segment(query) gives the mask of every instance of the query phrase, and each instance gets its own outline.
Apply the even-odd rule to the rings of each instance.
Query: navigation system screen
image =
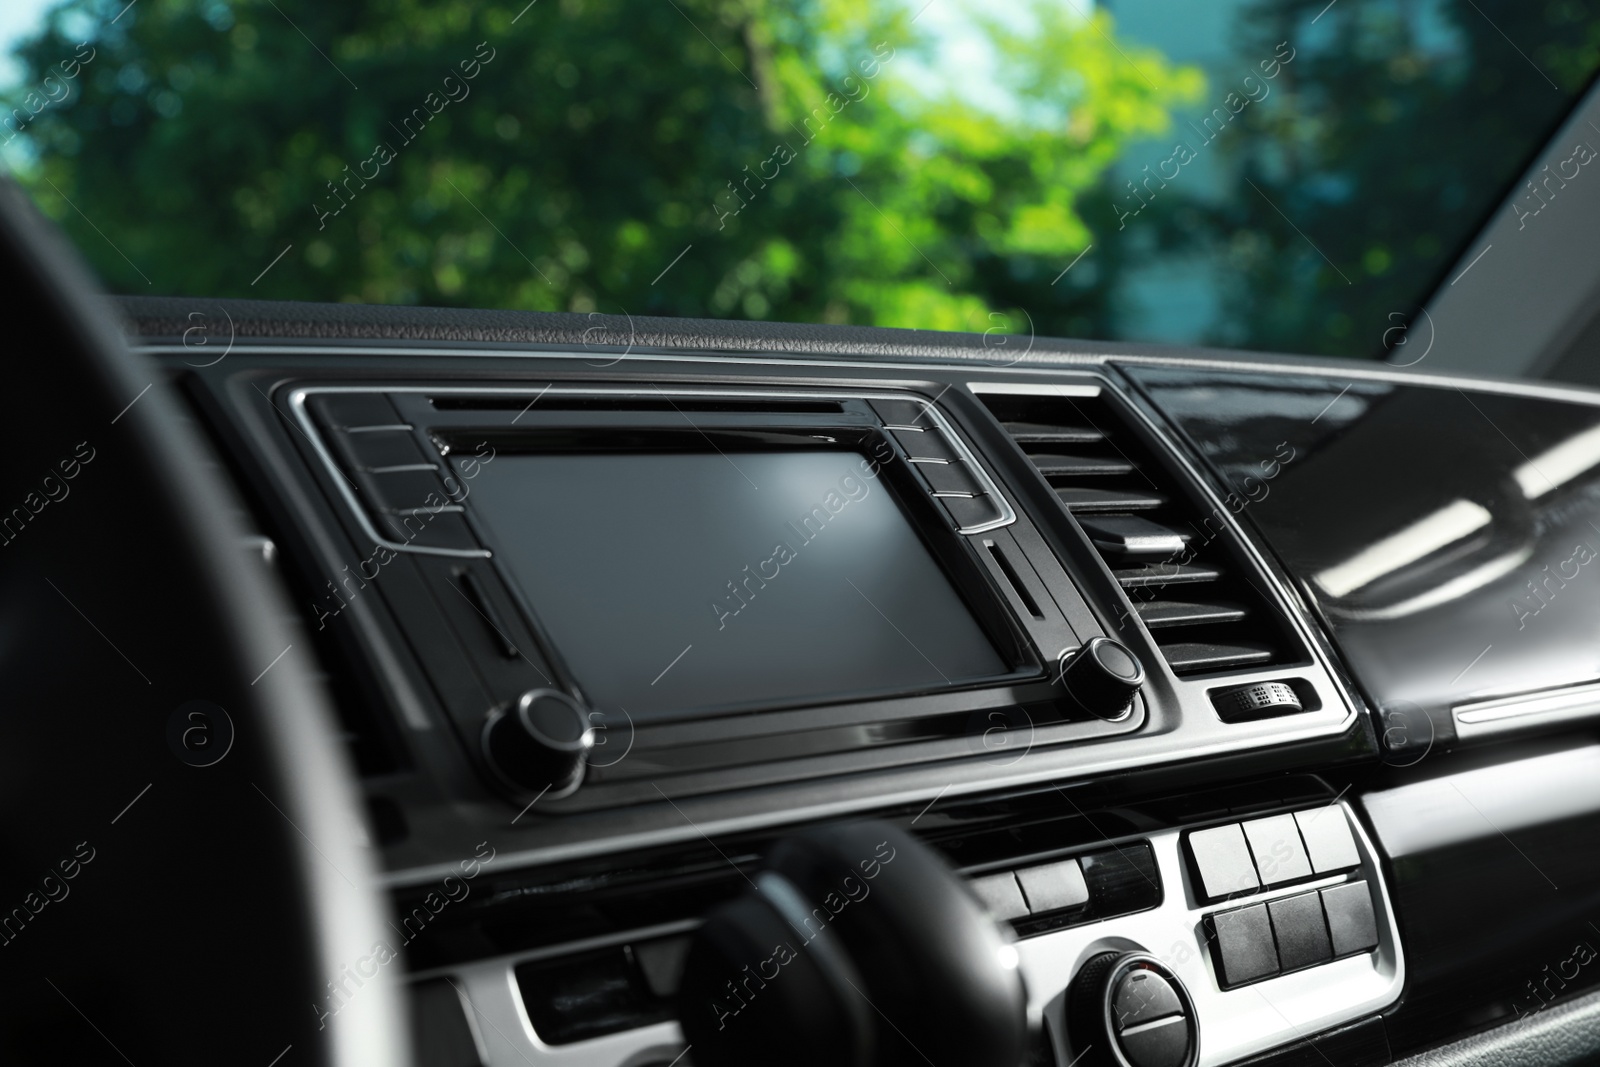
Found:
[[[799,450],[689,453],[503,453],[477,471],[469,506],[491,532],[494,554],[522,591],[593,706],[644,721],[708,709],[750,707],[942,687],[1005,674],[1008,668],[869,461],[852,451]]]

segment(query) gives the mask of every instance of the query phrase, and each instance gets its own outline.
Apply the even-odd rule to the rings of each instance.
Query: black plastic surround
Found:
[[[1473,704],[1545,693],[1559,698],[1547,711],[1529,707],[1526,722],[1558,723],[1596,703],[1590,695],[1563,692],[1600,680],[1600,596],[1600,406],[1583,394],[1463,387],[1437,382],[1139,366],[1128,372],[1216,471],[1224,486],[1248,500],[1240,515],[1258,529],[1316,610],[1383,717],[1384,740],[1402,759],[1419,760],[1434,746],[1498,733],[1521,717],[1515,705],[1474,709]],[[1285,441],[1297,457],[1265,479],[1262,464]]]
[[[616,1016],[623,1028],[658,1026],[663,1002],[648,968],[711,904],[742,893],[781,829],[847,811],[890,814],[976,878],[1043,869],[1131,852],[1154,831],[1251,823],[1384,787],[1394,791],[1493,765],[1505,753],[1449,754],[1443,708],[1533,689],[1580,685],[1596,676],[1581,586],[1587,560],[1542,557],[1593,515],[1589,468],[1539,493],[1525,459],[1556,483],[1546,452],[1572,464],[1595,420],[1591,398],[1463,383],[1405,384],[1381,371],[1353,376],[1337,365],[1279,362],[1123,349],[1087,355],[1071,344],[1040,341],[1032,355],[997,366],[978,338],[774,326],[618,321],[487,313],[230,306],[239,340],[220,363],[182,344],[196,311],[224,323],[221,306],[128,302],[152,350],[185,385],[279,555],[339,696],[401,913],[428,916],[428,894],[485,838],[493,840],[492,888],[437,913],[407,946],[408,965],[428,977],[515,955],[530,1015],[576,973],[627,978]],[[1037,653],[1039,626],[1067,620],[1052,591],[1071,587],[1101,632],[1118,634],[1148,671],[1128,730],[1041,736],[1025,702],[966,694],[968,704],[935,707],[919,696],[732,716],[672,733],[598,730],[592,763],[638,764],[634,788],[592,811],[496,792],[460,737],[550,669],[530,613],[483,557],[398,557],[381,563],[285,399],[301,384],[400,383],[485,389],[629,383],[638,390],[745,387],[830,393],[899,392],[934,400],[1024,522],[963,538],[984,585]],[[1372,837],[1405,861],[1387,874],[1410,968],[1405,1002],[1325,1034],[1308,1034],[1259,1062],[1375,1064],[1493,1021],[1519,1018],[1593,981],[1566,975],[1595,878],[1587,841],[1592,802],[1563,819],[1473,793],[1462,785],[1511,837],[1448,819],[1435,838],[1406,845],[1413,805]],[[978,398],[987,389],[1102,398],[1161,464],[1196,522],[1209,522],[1230,566],[1242,567],[1289,636],[1287,661],[1268,669],[1174,675],[1082,523]],[[1455,489],[1492,516],[1483,537],[1467,537],[1366,586],[1348,584],[1374,567],[1345,567],[1343,598],[1314,583],[1425,516],[1391,509]],[[748,763],[770,730],[727,739],[713,769],[670,762],[744,720],[817,738],[820,747],[795,761]],[[1454,667],[1403,656],[1463,609],[1471,622],[1503,613],[1511,636],[1471,648]],[[1331,882],[1361,877],[1312,878],[1201,907],[1215,915],[1258,906],[1296,931]],[[1233,714],[1227,695],[1264,682],[1288,687],[1302,711]],[[1446,608],[1414,603],[1413,583],[1459,588],[1505,565],[1522,590],[1493,583]],[[1012,921],[1023,938],[1094,916],[1074,905]],[[1143,884],[1156,904],[1181,883],[1128,868],[1121,892]],[[1391,714],[1409,703],[1431,711],[1413,748]],[[592,1021],[539,1017],[538,1031],[584,1041]],[[1495,916],[1485,918],[1460,888],[1489,872]],[[1362,714],[1361,691],[1386,709],[1387,757]],[[1447,441],[1427,439],[1451,402],[1470,423]],[[1565,890],[1549,908],[1526,908],[1547,874]],[[1530,938],[1555,963],[1518,971]],[[362,455],[366,466],[405,466],[410,457]],[[1482,947],[1462,949],[1462,923],[1484,932]],[[1317,769],[1326,783],[1283,776],[1293,769]],[[941,725],[933,738],[903,727],[907,721]],[[1330,632],[1355,672],[1348,682]]]

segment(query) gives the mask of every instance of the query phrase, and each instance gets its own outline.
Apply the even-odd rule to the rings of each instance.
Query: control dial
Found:
[[[1077,650],[1062,653],[1060,679],[1070,697],[1087,712],[1106,720],[1118,720],[1130,713],[1133,698],[1146,679],[1142,664],[1133,652],[1119,642],[1100,635],[1091,639]]]
[[[1295,713],[1303,710],[1302,702],[1291,686],[1278,682],[1261,682],[1224,691],[1213,698],[1220,717],[1226,722],[1244,721],[1273,715]]]
[[[1074,980],[1067,997],[1068,1034],[1087,1067],[1194,1067],[1198,1060],[1200,1034],[1196,1010],[1182,981],[1156,958],[1142,953],[1107,952],[1089,959]]]
[[[554,799],[573,793],[583,779],[587,758],[595,743],[594,729],[584,708],[564,693],[547,688],[524,692],[513,707],[491,716],[482,735],[486,759],[499,776],[516,791],[538,793]]]

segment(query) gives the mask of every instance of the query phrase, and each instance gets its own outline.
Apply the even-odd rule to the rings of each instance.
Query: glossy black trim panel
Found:
[[[1241,518],[1255,527],[1318,614],[1383,719],[1392,747],[1416,755],[1455,739],[1453,708],[1492,699],[1583,685],[1600,675],[1600,452],[1600,406],[1527,396],[1467,392],[1459,388],[1289,374],[1241,374],[1192,369],[1128,367],[1126,371],[1211,466],[1219,482],[1242,499]],[[1257,460],[1285,441],[1297,457],[1268,479]]]

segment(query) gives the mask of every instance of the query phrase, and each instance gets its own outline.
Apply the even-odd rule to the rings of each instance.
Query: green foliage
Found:
[[[985,20],[1015,112],[1001,115],[949,90],[926,91],[907,68],[933,59],[912,10],[831,0],[538,0],[485,7],[468,1],[144,0],[111,26],[121,2],[68,0],[44,35],[23,47],[29,91],[77,48],[73,17],[98,28],[71,97],[42,110],[24,129],[32,154],[22,178],[117,291],[867,323],[934,329],[1025,329],[1023,314],[1059,326],[1089,315],[1104,295],[1045,284],[1092,241],[1081,203],[1130,137],[1163,131],[1171,105],[1201,93],[1202,78],[1115,38],[1105,13],[1086,20],[1050,0],[1031,0],[1029,30]]]
[[[1245,13],[1244,24],[1256,28],[1251,47],[1267,55],[1274,42],[1293,38],[1303,45],[1271,107],[1247,111],[1241,138],[1230,145],[1238,176],[1227,202],[1206,212],[1207,239],[1225,255],[1236,280],[1216,342],[1258,348],[1334,355],[1383,356],[1385,344],[1405,335],[1397,329],[1450,271],[1471,240],[1600,66],[1600,11],[1574,0],[1441,0],[1433,6],[1399,2],[1337,5],[1319,21],[1323,39],[1315,48],[1305,46],[1306,29],[1327,0],[1261,0]]]

